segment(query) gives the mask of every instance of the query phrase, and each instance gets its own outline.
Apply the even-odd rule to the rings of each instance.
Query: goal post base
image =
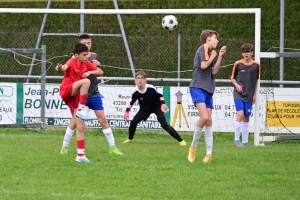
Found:
[[[260,140],[258,140],[262,143],[267,142],[279,141],[288,140],[300,140],[300,135],[281,135],[277,136],[260,136]],[[260,144],[259,146],[261,146]]]
[[[275,139],[280,140],[300,140],[300,135],[285,135],[283,136],[277,136],[277,138]]]

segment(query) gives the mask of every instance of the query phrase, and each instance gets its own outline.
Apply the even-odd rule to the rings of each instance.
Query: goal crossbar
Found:
[[[175,14],[173,13],[180,14],[229,14],[256,13],[260,12],[260,8],[242,8],[236,9],[238,8],[216,9],[50,9],[30,8],[0,8],[0,13],[24,13],[57,14]]]

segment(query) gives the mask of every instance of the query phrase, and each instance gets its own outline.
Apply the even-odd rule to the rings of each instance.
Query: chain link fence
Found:
[[[182,34],[170,34],[166,36],[161,36],[127,37],[133,63],[135,70],[145,70],[150,78],[156,78],[182,78],[187,79],[191,78],[193,67],[193,61],[196,50],[201,45],[199,37]],[[92,51],[98,54],[106,77],[133,77],[132,72],[122,37],[108,37],[94,36],[92,39],[93,43],[92,47]],[[41,44],[46,45],[47,65],[46,76],[61,76],[61,73],[55,71],[55,67],[57,63],[64,63],[72,54],[73,45],[78,41],[78,37],[72,36],[43,36]],[[0,74],[5,75],[40,75],[41,59],[40,55],[37,56],[33,66],[31,66],[32,54],[12,54],[0,54],[0,59],[2,66],[0,69]],[[240,50],[240,46],[244,43],[254,43],[254,39],[228,39],[220,38],[218,48],[222,46],[227,46],[227,52],[224,58],[220,72],[216,75],[215,79],[229,79],[234,62],[242,58]],[[1,32],[0,37],[2,38],[1,49],[12,48],[34,48],[37,38],[38,32]],[[261,59],[262,71],[261,80],[279,80],[280,67],[278,58],[273,59]],[[295,81],[300,81],[300,58],[295,57],[284,58],[284,80]],[[261,41],[262,51],[279,52],[279,41],[266,41]],[[294,40],[286,40],[285,43],[288,52],[299,52],[300,41]],[[132,85],[133,81],[121,81],[111,80],[106,84]],[[24,82],[28,79],[14,79],[0,78],[0,82]],[[162,86],[167,85],[173,86],[178,84],[177,82],[159,83],[155,83]],[[217,83],[218,87],[228,85],[225,83]],[[61,80],[50,80],[46,81],[59,83]],[[286,85],[289,87],[300,87],[297,85]],[[182,86],[186,86],[190,83],[181,83]],[[30,82],[36,82],[37,80],[31,79]],[[180,60],[178,63],[178,55],[180,55]],[[29,74],[31,68],[33,73]]]

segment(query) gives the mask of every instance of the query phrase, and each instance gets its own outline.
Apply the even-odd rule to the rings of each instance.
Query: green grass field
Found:
[[[188,146],[182,147],[168,135],[145,133],[137,133],[133,144],[120,144],[127,136],[126,132],[114,132],[117,145],[127,155],[123,156],[108,154],[108,145],[104,136],[100,131],[88,131],[86,135],[86,155],[92,162],[88,164],[75,162],[76,150],[75,137],[71,143],[68,155],[59,155],[63,137],[62,133],[40,133],[32,132],[22,129],[0,129],[0,199],[40,199],[63,199],[80,199],[146,199],[225,199],[300,199],[299,187],[300,183],[299,163],[299,156],[300,148],[299,143],[266,143],[266,147],[234,148],[232,140],[233,136],[219,135],[215,136],[213,159],[212,164],[202,164],[201,160],[205,154],[203,139],[198,149],[197,159],[195,163],[189,163],[187,159]],[[192,135],[183,135],[184,139],[190,144]]]

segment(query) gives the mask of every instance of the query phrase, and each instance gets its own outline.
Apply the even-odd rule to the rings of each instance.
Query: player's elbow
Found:
[[[66,65],[62,65],[60,71],[65,72],[67,70],[67,66]]]
[[[102,70],[98,69],[98,73],[97,74],[98,76],[102,76],[104,73]]]
[[[201,63],[200,68],[204,70],[204,69],[208,68],[207,67],[205,63]]]
[[[215,75],[219,72],[215,70],[212,70],[212,74]]]

